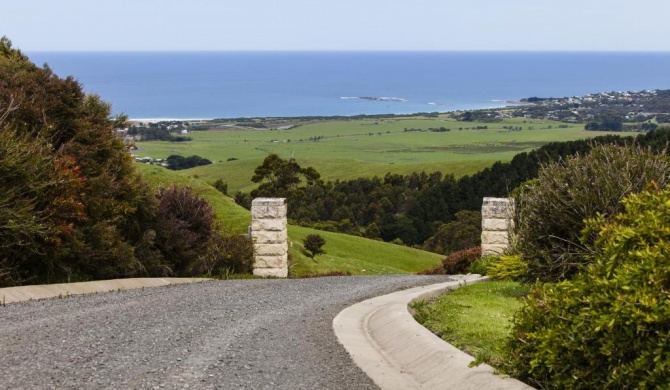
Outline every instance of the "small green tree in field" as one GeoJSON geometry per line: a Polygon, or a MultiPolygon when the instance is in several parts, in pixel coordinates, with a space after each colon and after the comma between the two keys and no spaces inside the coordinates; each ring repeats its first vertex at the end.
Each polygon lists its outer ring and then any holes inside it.
{"type": "Polygon", "coordinates": [[[303,240],[304,248],[309,252],[312,259],[317,255],[327,253],[323,249],[323,247],[326,243],[326,241],[321,235],[317,234],[310,234],[303,240]]]}

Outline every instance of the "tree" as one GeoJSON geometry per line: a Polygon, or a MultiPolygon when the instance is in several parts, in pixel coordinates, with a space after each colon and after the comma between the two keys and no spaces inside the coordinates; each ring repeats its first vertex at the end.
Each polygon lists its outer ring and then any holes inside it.
{"type": "Polygon", "coordinates": [[[168,169],[174,170],[178,170],[187,169],[199,166],[212,164],[212,162],[205,158],[195,155],[184,157],[180,155],[171,155],[167,157],[166,161],[168,169]]]}
{"type": "Polygon", "coordinates": [[[215,188],[220,192],[225,195],[228,195],[228,184],[224,181],[222,179],[218,179],[211,185],[215,188]]]}
{"type": "Polygon", "coordinates": [[[312,260],[317,255],[326,253],[322,248],[326,243],[325,239],[319,234],[310,234],[303,240],[304,248],[310,253],[312,260]]]}
{"type": "Polygon", "coordinates": [[[313,167],[302,168],[293,157],[286,160],[275,154],[271,154],[264,159],[262,164],[255,169],[254,174],[251,180],[255,183],[261,183],[258,188],[251,192],[252,197],[273,197],[294,198],[300,195],[301,191],[299,185],[304,181],[307,186],[311,186],[317,184],[321,184],[320,175],[313,167]]]}
{"type": "MultiPolygon", "coordinates": [[[[147,231],[146,211],[152,207],[152,196],[146,184],[135,171],[132,158],[127,152],[122,142],[113,132],[110,106],[95,95],[86,95],[77,81],[73,77],[60,78],[47,66],[37,67],[5,38],[1,38],[0,44],[0,131],[21,146],[20,152],[33,153],[32,157],[19,157],[8,165],[34,160],[43,172],[32,177],[38,182],[22,188],[21,180],[10,180],[2,186],[4,190],[16,194],[21,193],[34,199],[31,214],[37,218],[48,216],[49,223],[39,226],[52,232],[59,231],[67,232],[45,240],[36,235],[30,239],[36,246],[30,258],[23,257],[17,268],[34,278],[33,282],[52,282],[82,279],[133,276],[143,271],[142,262],[134,253],[134,245],[140,241],[147,231]],[[66,180],[57,179],[55,186],[47,184],[63,174],[66,180]],[[48,199],[58,204],[44,205],[48,199]],[[53,167],[62,171],[49,174],[53,167]],[[32,193],[21,191],[28,187],[32,193]],[[34,191],[43,188],[46,192],[34,191]]],[[[2,208],[20,210],[25,199],[13,197],[2,208]]],[[[27,172],[32,168],[24,166],[14,172],[27,172]]],[[[12,258],[12,254],[2,253],[0,258],[12,258]]],[[[10,224],[15,219],[7,219],[0,222],[10,224]]]]}
{"type": "Polygon", "coordinates": [[[31,279],[46,280],[62,266],[53,257],[60,246],[71,238],[74,226],[85,218],[83,201],[81,197],[82,179],[78,169],[71,158],[54,156],[49,145],[41,140],[24,135],[19,135],[14,131],[0,127],[0,286],[8,286],[22,283],[31,279]]]}
{"type": "Polygon", "coordinates": [[[461,210],[455,214],[456,220],[441,225],[436,234],[424,242],[421,249],[447,255],[453,252],[473,247],[479,246],[481,242],[481,223],[482,225],[481,213],[477,211],[461,210]]]}

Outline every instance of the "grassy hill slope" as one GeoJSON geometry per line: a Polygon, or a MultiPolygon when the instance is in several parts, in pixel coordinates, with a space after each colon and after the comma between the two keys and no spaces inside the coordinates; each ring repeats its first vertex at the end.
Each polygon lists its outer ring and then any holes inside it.
{"type": "MultiPolygon", "coordinates": [[[[335,272],[349,273],[353,275],[412,273],[434,267],[440,263],[442,256],[432,253],[393,244],[337,233],[327,232],[296,226],[289,226],[290,253],[292,265],[291,274],[295,276],[301,276],[335,272]],[[313,261],[304,251],[301,240],[310,234],[320,234],[327,240],[324,249],[327,253],[318,256],[313,261]]],[[[137,169],[153,187],[174,183],[190,187],[211,204],[217,216],[223,223],[227,231],[241,234],[246,232],[251,220],[249,211],[239,206],[230,198],[222,194],[203,180],[168,170],[162,167],[138,164],[137,169]]]]}
{"type": "Polygon", "coordinates": [[[157,188],[162,185],[169,185],[173,183],[184,186],[189,186],[200,196],[207,200],[212,206],[217,216],[223,223],[227,232],[243,234],[247,232],[247,228],[251,223],[251,216],[247,210],[237,205],[233,199],[224,195],[213,187],[202,180],[192,177],[174,172],[159,166],[140,164],[136,164],[138,170],[151,186],[157,188]]]}
{"type": "Polygon", "coordinates": [[[443,256],[403,246],[338,233],[326,232],[298,226],[289,226],[289,238],[291,242],[290,252],[293,264],[291,270],[294,275],[302,276],[336,271],[349,273],[353,275],[394,274],[403,273],[413,273],[435,267],[440,264],[443,256]],[[318,256],[313,260],[304,253],[302,241],[307,235],[316,233],[322,235],[326,241],[324,249],[326,253],[318,256]]]}

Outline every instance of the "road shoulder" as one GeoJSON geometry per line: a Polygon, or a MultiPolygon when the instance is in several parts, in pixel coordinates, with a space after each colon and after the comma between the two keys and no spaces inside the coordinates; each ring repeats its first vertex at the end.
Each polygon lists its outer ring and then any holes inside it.
{"type": "Polygon", "coordinates": [[[165,286],[175,284],[202,282],[210,279],[198,278],[130,278],[128,279],[119,279],[69,283],[23,286],[0,288],[0,304],[6,304],[24,301],[69,296],[102,292],[119,291],[142,288],[165,286]]]}
{"type": "Polygon", "coordinates": [[[382,296],[358,303],[345,309],[337,315],[333,321],[333,327],[339,341],[349,353],[356,364],[382,389],[487,389],[532,389],[518,380],[495,375],[493,368],[484,364],[471,368],[467,366],[474,358],[445,342],[415,321],[407,308],[412,301],[429,299],[468,283],[474,283],[486,280],[478,275],[465,275],[455,281],[414,288],[382,296]]]}

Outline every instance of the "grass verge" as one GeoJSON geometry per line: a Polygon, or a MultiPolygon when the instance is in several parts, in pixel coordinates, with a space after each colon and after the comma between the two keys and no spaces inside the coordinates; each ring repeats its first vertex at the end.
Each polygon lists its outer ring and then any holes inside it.
{"type": "Polygon", "coordinates": [[[503,360],[502,347],[509,332],[511,317],[521,305],[519,298],[527,294],[529,287],[515,282],[492,281],[473,284],[453,290],[431,302],[416,302],[411,306],[415,311],[415,319],[424,326],[449,343],[469,354],[475,358],[475,364],[486,363],[495,367],[503,360]]]}

